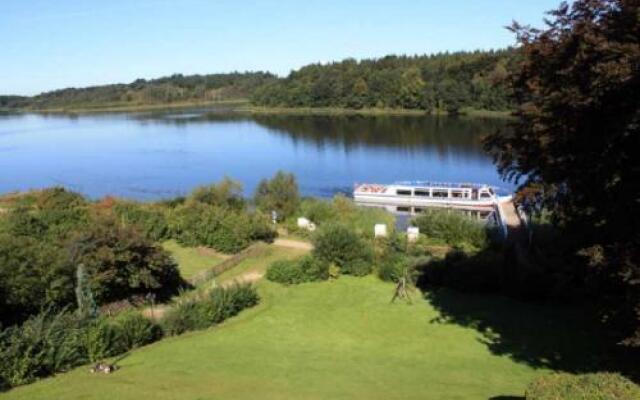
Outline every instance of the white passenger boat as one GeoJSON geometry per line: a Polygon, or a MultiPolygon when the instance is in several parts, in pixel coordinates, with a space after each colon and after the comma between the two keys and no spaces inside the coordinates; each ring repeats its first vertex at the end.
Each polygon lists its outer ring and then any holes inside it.
{"type": "Polygon", "coordinates": [[[388,185],[374,184],[356,184],[353,195],[356,202],[367,204],[395,205],[409,207],[427,207],[431,206],[457,208],[472,210],[493,209],[497,203],[511,200],[512,195],[504,196],[499,196],[494,188],[484,184],[425,182],[415,181],[417,182],[400,182],[388,185]]]}

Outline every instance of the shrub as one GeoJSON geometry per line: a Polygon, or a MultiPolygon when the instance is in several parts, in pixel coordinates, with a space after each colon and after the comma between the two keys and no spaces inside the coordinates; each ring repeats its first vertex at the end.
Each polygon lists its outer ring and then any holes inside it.
{"type": "Polygon", "coordinates": [[[266,278],[271,281],[286,284],[296,284],[305,282],[304,274],[297,262],[289,260],[278,260],[270,265],[266,273],[266,278]]]}
{"type": "Polygon", "coordinates": [[[318,259],[310,255],[307,255],[295,261],[281,260],[275,262],[267,269],[266,278],[272,281],[287,284],[296,284],[313,281],[326,280],[329,278],[329,263],[323,260],[318,259]]]}
{"type": "Polygon", "coordinates": [[[110,219],[98,219],[84,230],[74,235],[69,246],[73,258],[72,263],[76,265],[83,264],[92,283],[91,289],[98,303],[112,302],[134,295],[144,295],[150,292],[157,294],[159,298],[167,298],[176,293],[179,287],[183,285],[176,263],[169,253],[143,236],[134,228],[120,226],[110,219]]]}
{"type": "Polygon", "coordinates": [[[202,245],[211,247],[218,251],[226,253],[236,253],[247,247],[252,241],[253,230],[255,226],[247,213],[234,211],[230,209],[216,206],[212,206],[202,203],[188,203],[182,206],[178,206],[171,215],[170,222],[172,232],[177,241],[186,246],[195,246],[202,245]]]}
{"type": "Polygon", "coordinates": [[[86,361],[86,355],[84,351],[81,323],[72,313],[63,312],[58,314],[42,313],[29,319],[21,326],[14,326],[0,332],[0,381],[4,381],[4,386],[15,386],[31,382],[37,378],[70,368],[86,361]]]}
{"type": "Polygon", "coordinates": [[[533,400],[577,399],[584,400],[600,400],[605,399],[628,400],[640,399],[640,388],[632,382],[618,374],[608,373],[598,373],[579,375],[574,375],[563,373],[557,373],[538,378],[529,385],[526,390],[526,400],[533,400]]]}
{"type": "Polygon", "coordinates": [[[340,268],[342,273],[357,275],[365,275],[371,271],[371,265],[373,257],[373,251],[370,244],[358,236],[355,231],[345,225],[337,224],[330,224],[322,227],[318,232],[314,238],[314,248],[313,252],[314,256],[321,260],[331,263],[335,263],[340,268]]]}
{"type": "Polygon", "coordinates": [[[170,335],[176,335],[188,331],[202,329],[209,327],[221,322],[230,317],[234,316],[242,310],[257,304],[259,300],[257,292],[250,284],[236,284],[229,287],[216,287],[203,299],[198,299],[194,298],[178,304],[167,313],[164,318],[162,324],[165,334],[170,335]]]}
{"type": "Polygon", "coordinates": [[[469,218],[459,212],[448,210],[433,210],[429,209],[411,221],[412,225],[418,227],[422,233],[432,238],[441,240],[447,244],[454,246],[462,246],[466,244],[470,245],[476,248],[482,248],[486,246],[488,241],[486,228],[483,224],[469,218]]]}
{"type": "Polygon", "coordinates": [[[127,312],[119,315],[113,320],[116,325],[118,333],[118,339],[122,345],[127,351],[159,340],[162,336],[162,331],[160,327],[138,312],[127,312]]]}
{"type": "Polygon", "coordinates": [[[98,318],[90,322],[87,327],[84,336],[84,347],[89,361],[95,362],[114,355],[119,354],[127,350],[122,343],[119,342],[119,332],[116,326],[105,318],[98,318]]]}
{"type": "Polygon", "coordinates": [[[170,238],[170,232],[166,214],[167,212],[163,207],[150,205],[143,205],[132,202],[117,202],[113,209],[117,216],[118,215],[125,224],[133,225],[139,228],[145,236],[151,240],[156,241],[166,240],[170,238]]]}
{"type": "Polygon", "coordinates": [[[200,186],[193,190],[188,199],[189,200],[206,204],[229,208],[235,210],[240,211],[245,209],[245,202],[242,196],[242,184],[227,177],[226,176],[223,180],[216,184],[205,186],[200,186]]]}
{"type": "Polygon", "coordinates": [[[263,211],[269,213],[274,210],[278,212],[278,219],[284,219],[292,215],[298,207],[300,201],[298,187],[296,180],[294,175],[279,170],[271,180],[264,179],[260,182],[256,190],[254,197],[255,204],[263,211]]]}
{"type": "Polygon", "coordinates": [[[377,268],[377,273],[380,279],[384,281],[396,282],[405,275],[406,268],[409,268],[409,261],[406,257],[399,255],[394,255],[396,256],[389,257],[385,259],[380,262],[377,268]]]}

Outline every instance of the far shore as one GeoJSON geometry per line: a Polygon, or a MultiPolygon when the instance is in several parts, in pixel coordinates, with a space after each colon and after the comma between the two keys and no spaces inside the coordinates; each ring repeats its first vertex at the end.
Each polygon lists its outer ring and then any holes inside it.
{"type": "MultiPolygon", "coordinates": [[[[453,115],[445,110],[437,110],[429,112],[424,110],[393,108],[368,108],[356,109],[333,107],[271,107],[253,106],[248,99],[234,99],[232,100],[175,102],[171,103],[151,104],[124,104],[83,107],[70,107],[35,109],[1,110],[6,112],[29,113],[78,114],[121,112],[135,112],[169,110],[174,110],[194,108],[210,108],[228,107],[230,112],[253,115],[317,115],[332,116],[351,115],[374,116],[423,116],[427,115],[442,116],[453,115]]],[[[512,118],[512,111],[497,111],[472,109],[468,108],[461,111],[455,116],[491,118],[512,118]]]]}

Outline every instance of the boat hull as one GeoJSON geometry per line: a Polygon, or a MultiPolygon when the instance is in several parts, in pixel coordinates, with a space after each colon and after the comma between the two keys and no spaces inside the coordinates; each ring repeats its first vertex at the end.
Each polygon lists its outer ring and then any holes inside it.
{"type": "Polygon", "coordinates": [[[460,199],[453,199],[449,198],[443,199],[423,198],[409,197],[399,197],[395,195],[375,194],[361,194],[356,192],[354,195],[354,201],[361,203],[402,206],[415,207],[433,207],[456,208],[471,210],[492,210],[496,203],[495,199],[480,200],[460,199]]]}

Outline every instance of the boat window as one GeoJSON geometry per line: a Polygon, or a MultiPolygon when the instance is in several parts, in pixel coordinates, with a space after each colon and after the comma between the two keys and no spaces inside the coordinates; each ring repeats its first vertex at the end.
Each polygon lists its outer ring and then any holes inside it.
{"type": "Polygon", "coordinates": [[[415,207],[414,210],[415,213],[421,213],[425,211],[425,209],[420,207],[415,207]]]}
{"type": "Polygon", "coordinates": [[[416,189],[414,192],[415,196],[431,197],[430,196],[430,194],[428,190],[422,190],[416,189]]]}
{"type": "Polygon", "coordinates": [[[397,212],[408,212],[410,211],[410,207],[397,207],[397,212]]]}
{"type": "Polygon", "coordinates": [[[433,190],[433,197],[445,198],[448,197],[448,191],[444,190],[433,190]]]}
{"type": "Polygon", "coordinates": [[[411,190],[398,189],[396,192],[397,195],[410,196],[411,196],[411,190]]]}
{"type": "Polygon", "coordinates": [[[455,198],[461,198],[463,197],[463,193],[459,191],[452,191],[452,197],[455,198]]]}
{"type": "Polygon", "coordinates": [[[480,196],[480,198],[490,198],[491,196],[490,194],[486,192],[482,192],[480,196]]]}

